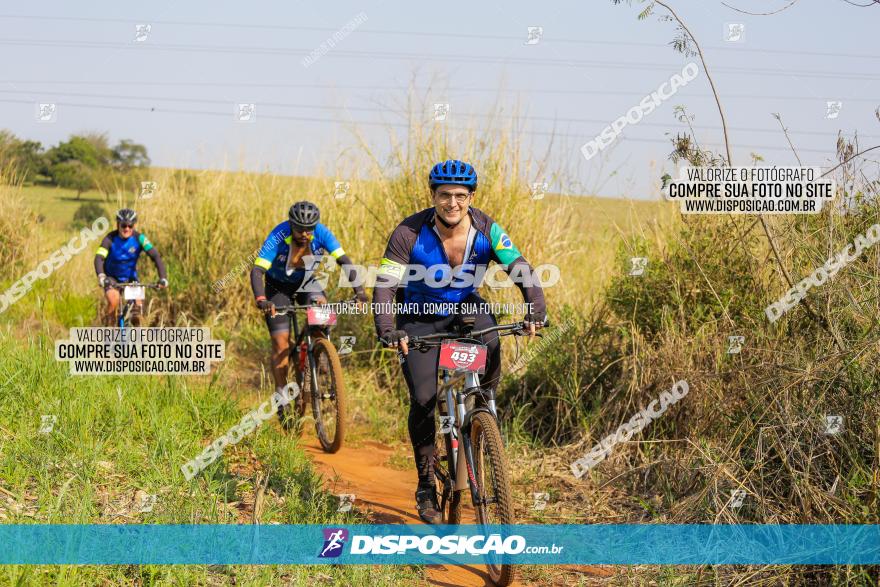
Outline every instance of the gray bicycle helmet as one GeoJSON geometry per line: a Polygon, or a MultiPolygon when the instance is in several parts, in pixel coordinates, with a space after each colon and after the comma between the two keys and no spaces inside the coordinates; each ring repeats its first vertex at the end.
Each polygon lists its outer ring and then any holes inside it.
{"type": "Polygon", "coordinates": [[[320,214],[318,207],[313,203],[306,201],[300,201],[292,205],[289,211],[289,221],[294,227],[303,230],[313,230],[319,222],[320,214]]]}
{"type": "Polygon", "coordinates": [[[117,222],[121,222],[133,224],[137,222],[137,215],[135,211],[129,208],[120,209],[117,213],[116,218],[117,222]]]}

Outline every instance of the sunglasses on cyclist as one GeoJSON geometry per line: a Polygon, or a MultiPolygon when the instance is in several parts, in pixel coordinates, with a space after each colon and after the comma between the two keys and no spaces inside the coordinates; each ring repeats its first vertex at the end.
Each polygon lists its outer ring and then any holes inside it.
{"type": "Polygon", "coordinates": [[[133,228],[134,224],[130,223],[119,223],[119,226],[122,228],[133,228]]]}

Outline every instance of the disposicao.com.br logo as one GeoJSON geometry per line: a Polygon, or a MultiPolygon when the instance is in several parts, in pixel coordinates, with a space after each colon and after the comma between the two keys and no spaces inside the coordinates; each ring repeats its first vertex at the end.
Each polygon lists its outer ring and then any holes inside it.
{"type": "Polygon", "coordinates": [[[349,536],[349,530],[340,528],[323,528],[324,540],[322,549],[318,556],[321,558],[332,558],[339,557],[343,550],[344,545],[349,536]]]}
{"type": "MultiPolygon", "coordinates": [[[[447,535],[443,536],[433,535],[357,535],[351,536],[350,555],[402,555],[411,554],[468,555],[478,556],[493,555],[544,554],[557,554],[562,552],[564,546],[528,546],[524,537],[520,535],[510,535],[503,538],[499,533],[487,535],[447,535]]],[[[349,537],[346,529],[323,529],[325,539],[319,558],[338,557],[349,537]]]]}

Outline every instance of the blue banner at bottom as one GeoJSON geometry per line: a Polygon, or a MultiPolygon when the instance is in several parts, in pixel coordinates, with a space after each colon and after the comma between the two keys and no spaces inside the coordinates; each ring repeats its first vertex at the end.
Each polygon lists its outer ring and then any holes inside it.
{"type": "Polygon", "coordinates": [[[880,525],[586,525],[436,526],[412,525],[33,525],[0,525],[0,564],[344,564],[685,564],[787,564],[854,565],[880,564],[880,525]]]}

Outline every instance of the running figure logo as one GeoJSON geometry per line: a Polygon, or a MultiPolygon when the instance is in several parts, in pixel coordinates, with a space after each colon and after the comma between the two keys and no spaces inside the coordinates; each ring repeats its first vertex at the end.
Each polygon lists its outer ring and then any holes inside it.
{"type": "Polygon", "coordinates": [[[326,527],[323,531],[325,539],[322,551],[318,556],[321,558],[334,558],[340,556],[343,550],[343,547],[349,536],[349,531],[345,529],[332,528],[328,529],[326,527]]]}

